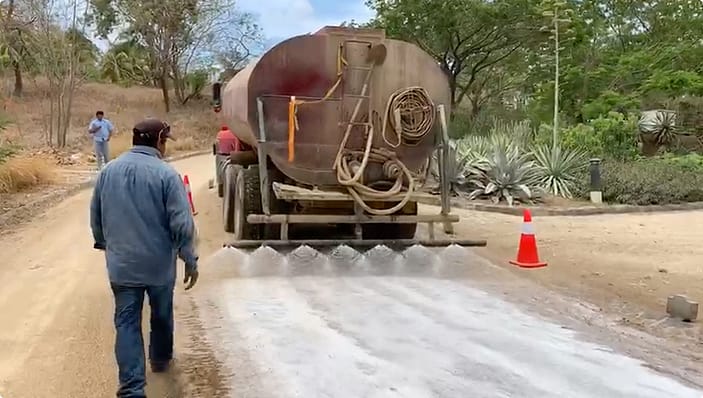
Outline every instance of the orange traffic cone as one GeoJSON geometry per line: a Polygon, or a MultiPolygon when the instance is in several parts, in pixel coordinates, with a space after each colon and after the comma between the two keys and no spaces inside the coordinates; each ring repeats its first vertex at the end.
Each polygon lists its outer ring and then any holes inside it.
{"type": "Polygon", "coordinates": [[[183,181],[187,194],[188,200],[190,205],[191,211],[193,215],[197,215],[197,212],[194,207],[194,203],[193,201],[191,189],[188,177],[187,175],[184,175],[183,181]]]}
{"type": "Polygon", "coordinates": [[[525,209],[522,231],[516,260],[508,262],[523,268],[537,268],[547,266],[547,262],[540,262],[538,252],[531,216],[529,209],[525,209]]]}

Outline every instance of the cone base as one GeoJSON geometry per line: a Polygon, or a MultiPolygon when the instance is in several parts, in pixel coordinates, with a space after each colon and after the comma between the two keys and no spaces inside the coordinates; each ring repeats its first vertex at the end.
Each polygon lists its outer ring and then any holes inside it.
{"type": "Polygon", "coordinates": [[[513,260],[508,261],[510,264],[518,266],[522,268],[537,268],[546,267],[547,263],[546,262],[528,263],[524,263],[513,260]]]}

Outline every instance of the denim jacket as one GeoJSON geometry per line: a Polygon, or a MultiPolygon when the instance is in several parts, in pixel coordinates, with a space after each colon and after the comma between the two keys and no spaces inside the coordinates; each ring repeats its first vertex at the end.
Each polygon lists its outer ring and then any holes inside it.
{"type": "Polygon", "coordinates": [[[109,278],[111,283],[128,286],[163,286],[175,283],[177,257],[182,258],[189,270],[197,267],[197,255],[194,248],[194,223],[184,186],[180,176],[174,168],[162,160],[157,149],[144,146],[135,146],[128,152],[107,164],[97,177],[90,208],[90,221],[96,248],[105,249],[109,278]]]}

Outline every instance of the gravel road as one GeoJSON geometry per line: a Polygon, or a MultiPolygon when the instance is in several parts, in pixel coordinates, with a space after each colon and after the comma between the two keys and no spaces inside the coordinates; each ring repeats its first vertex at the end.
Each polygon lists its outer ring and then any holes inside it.
{"type": "MultiPolygon", "coordinates": [[[[112,326],[113,302],[108,283],[103,254],[92,249],[93,242],[89,227],[89,202],[92,191],[86,190],[64,201],[33,221],[0,239],[0,252],[4,255],[0,269],[0,343],[0,395],[4,398],[87,398],[114,397],[117,385],[117,372],[113,354],[114,331],[112,326]]],[[[180,373],[176,371],[168,375],[149,375],[149,397],[183,397],[180,373]]],[[[175,164],[179,169],[192,175],[191,180],[199,184],[193,188],[206,190],[207,180],[195,176],[208,176],[211,168],[208,156],[179,161],[175,164]]],[[[179,285],[175,306],[182,316],[190,316],[187,298],[179,285]]],[[[207,361],[207,355],[201,355],[202,361],[207,361]]]]}

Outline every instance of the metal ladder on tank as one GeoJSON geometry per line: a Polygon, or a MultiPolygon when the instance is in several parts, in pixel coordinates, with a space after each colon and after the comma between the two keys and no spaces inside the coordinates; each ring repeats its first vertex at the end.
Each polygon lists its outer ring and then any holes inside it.
{"type": "MultiPolygon", "coordinates": [[[[369,92],[374,67],[372,63],[367,62],[367,65],[350,65],[345,57],[345,51],[348,43],[367,44],[369,52],[374,44],[370,41],[358,40],[345,40],[341,45],[341,56],[344,57],[342,63],[342,91],[340,96],[341,106],[340,111],[344,117],[346,98],[357,100],[349,120],[343,122],[344,128],[363,127],[365,130],[364,143],[369,130],[372,126],[372,110],[369,92]],[[351,71],[366,71],[360,94],[347,93],[347,78],[351,71]],[[361,105],[365,100],[366,104],[366,112],[368,120],[362,122],[355,120],[358,116],[361,105]]],[[[358,222],[355,226],[355,235],[357,239],[362,239],[362,225],[358,222]]],[[[357,217],[362,217],[364,210],[354,201],[354,212],[357,217]]]]}
{"type": "MultiPolygon", "coordinates": [[[[362,126],[366,127],[371,121],[371,107],[370,96],[368,93],[370,90],[370,82],[373,70],[373,65],[368,63],[365,65],[350,65],[348,60],[345,57],[342,63],[342,78],[343,80],[341,96],[342,112],[344,111],[347,98],[354,99],[361,102],[366,101],[366,109],[369,120],[368,122],[359,122],[351,119],[345,122],[345,124],[350,124],[353,126],[362,126]],[[347,86],[346,81],[351,71],[365,71],[366,75],[362,84],[361,93],[353,93],[347,92],[347,86]]],[[[369,51],[373,45],[373,43],[369,41],[357,40],[345,40],[341,45],[341,54],[344,58],[348,42],[349,43],[367,44],[369,51]]]]}

